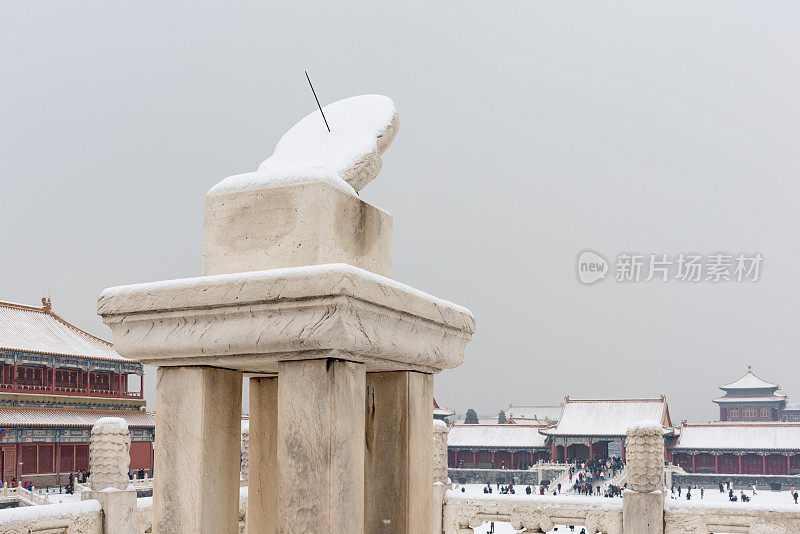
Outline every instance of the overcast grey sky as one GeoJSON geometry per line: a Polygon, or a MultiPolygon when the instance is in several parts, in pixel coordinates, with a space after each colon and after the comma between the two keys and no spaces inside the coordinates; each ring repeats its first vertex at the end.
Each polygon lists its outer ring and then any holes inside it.
{"type": "Polygon", "coordinates": [[[0,299],[33,304],[50,292],[56,312],[99,336],[111,336],[95,314],[97,294],[106,286],[199,275],[203,196],[209,187],[228,175],[252,170],[271,152],[280,134],[315,107],[302,71],[308,68],[323,104],[364,92],[386,94],[395,100],[402,121],[398,137],[385,156],[382,174],[361,193],[364,199],[394,214],[394,278],[472,309],[479,325],[462,367],[437,376],[435,394],[444,407],[494,412],[510,403],[553,404],[567,394],[578,397],[668,396],[673,419],[707,420],[716,416],[717,385],[742,375],[748,362],[764,378],[777,380],[793,400],[800,401],[797,313],[800,246],[797,240],[800,156],[800,8],[796,2],[711,1],[707,2],[427,2],[365,3],[117,2],[0,2],[0,197],[2,201],[0,299]],[[593,287],[580,286],[575,275],[575,256],[586,247],[603,253],[760,252],[765,257],[761,280],[754,284],[621,284],[607,280],[593,287]]]}

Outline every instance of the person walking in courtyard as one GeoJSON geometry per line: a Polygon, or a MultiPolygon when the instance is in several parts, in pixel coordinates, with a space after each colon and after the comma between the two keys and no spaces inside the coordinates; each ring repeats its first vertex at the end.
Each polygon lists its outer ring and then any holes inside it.
{"type": "Polygon", "coordinates": [[[794,491],[792,495],[793,495],[794,503],[797,504],[798,504],[798,492],[796,491],[794,491]]]}

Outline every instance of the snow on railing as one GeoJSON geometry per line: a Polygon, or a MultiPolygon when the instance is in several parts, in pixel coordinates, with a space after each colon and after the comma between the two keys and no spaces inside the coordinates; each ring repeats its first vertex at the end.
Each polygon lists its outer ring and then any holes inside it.
{"type": "Polygon", "coordinates": [[[531,532],[549,532],[557,525],[577,525],[586,526],[587,532],[607,534],[622,534],[622,499],[578,496],[523,496],[490,494],[479,495],[462,493],[457,490],[449,490],[445,495],[443,517],[443,534],[468,534],[477,533],[480,526],[486,521],[509,522],[516,531],[525,528],[531,532]]]}
{"type": "Polygon", "coordinates": [[[50,504],[49,498],[45,495],[43,497],[36,493],[35,492],[35,487],[32,487],[32,490],[28,490],[22,487],[8,487],[8,483],[4,483],[2,490],[2,498],[7,499],[13,499],[15,498],[27,505],[37,505],[50,504]]]}
{"type": "Polygon", "coordinates": [[[103,520],[102,507],[97,499],[59,504],[53,504],[46,506],[28,506],[3,510],[0,516],[0,532],[29,532],[55,534],[82,533],[103,533],[103,520]]]}
{"type": "Polygon", "coordinates": [[[751,534],[796,533],[800,532],[800,508],[794,505],[769,504],[675,501],[668,498],[665,503],[664,517],[665,523],[665,534],[680,534],[716,532],[723,532],[732,534],[745,533],[751,534]]]}

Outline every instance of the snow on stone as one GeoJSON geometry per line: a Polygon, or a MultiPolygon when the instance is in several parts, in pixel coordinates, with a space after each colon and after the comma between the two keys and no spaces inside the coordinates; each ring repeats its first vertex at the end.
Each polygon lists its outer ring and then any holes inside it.
{"type": "MultiPolygon", "coordinates": [[[[102,310],[105,300],[113,297],[128,296],[136,294],[142,297],[159,290],[172,289],[180,290],[197,287],[202,293],[208,287],[218,287],[227,284],[243,285],[248,282],[279,280],[283,278],[307,278],[316,275],[331,273],[353,274],[363,279],[367,279],[386,288],[413,295],[432,304],[437,307],[451,310],[472,316],[471,311],[464,307],[423,292],[415,288],[385,277],[348,264],[337,263],[309,266],[293,267],[206,276],[118,286],[105,289],[100,295],[98,307],[102,310]]],[[[260,295],[263,300],[269,300],[269,295],[260,295]]]]}
{"type": "Polygon", "coordinates": [[[720,423],[706,424],[687,424],[681,427],[680,436],[674,450],[753,450],[757,451],[768,450],[793,450],[800,449],[800,423],[763,422],[755,423],[738,422],[734,423],[720,423]]]}
{"type": "Polygon", "coordinates": [[[457,424],[452,426],[448,434],[448,447],[537,447],[541,448],[545,447],[546,436],[539,433],[541,427],[512,424],[480,425],[457,424]]]}
{"type": "Polygon", "coordinates": [[[98,419],[93,426],[96,427],[102,426],[107,428],[103,429],[107,431],[113,429],[121,433],[128,433],[128,425],[125,419],[120,417],[103,417],[98,419]]]}
{"type": "Polygon", "coordinates": [[[98,500],[86,500],[80,501],[48,505],[30,506],[6,509],[0,515],[0,527],[27,522],[40,521],[44,520],[71,517],[102,512],[102,507],[98,500]]]}
{"type": "Polygon", "coordinates": [[[224,179],[209,190],[209,195],[238,190],[305,182],[323,181],[352,194],[361,189],[370,181],[376,177],[381,167],[380,156],[391,143],[396,133],[398,121],[397,114],[393,101],[387,97],[379,95],[362,95],[338,101],[322,108],[331,130],[327,129],[319,110],[315,110],[300,121],[281,137],[272,155],[260,164],[255,172],[236,175],[224,179]]]}

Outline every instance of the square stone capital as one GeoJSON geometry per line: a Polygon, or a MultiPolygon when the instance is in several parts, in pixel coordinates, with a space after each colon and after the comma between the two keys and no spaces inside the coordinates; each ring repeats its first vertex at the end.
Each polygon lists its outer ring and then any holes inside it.
{"type": "Polygon", "coordinates": [[[307,182],[221,193],[207,196],[205,200],[203,242],[203,275],[213,275],[331,263],[347,263],[390,278],[392,265],[392,219],[389,214],[355,196],[324,182],[307,182]]]}
{"type": "Polygon", "coordinates": [[[123,356],[156,366],[205,365],[258,373],[275,373],[279,361],[331,358],[365,362],[368,371],[411,370],[434,372],[459,366],[463,361],[464,348],[474,332],[475,322],[469,310],[426,294],[387,278],[347,264],[328,264],[200,277],[111,288],[104,291],[98,299],[98,313],[112,330],[115,349],[123,356]]]}

